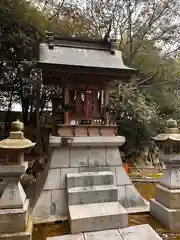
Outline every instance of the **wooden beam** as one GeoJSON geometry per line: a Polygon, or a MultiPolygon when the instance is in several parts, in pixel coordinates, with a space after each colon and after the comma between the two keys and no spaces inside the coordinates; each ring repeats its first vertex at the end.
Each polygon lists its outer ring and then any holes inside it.
{"type": "MultiPolygon", "coordinates": [[[[106,107],[108,105],[109,101],[109,89],[107,86],[104,91],[104,106],[106,107]]],[[[109,114],[106,110],[105,112],[105,124],[108,125],[109,123],[109,114]]]]}
{"type": "MultiPolygon", "coordinates": [[[[64,104],[66,104],[64,105],[69,104],[69,86],[66,86],[64,89],[64,104]]],[[[69,116],[68,112],[65,112],[64,115],[64,121],[65,125],[68,125],[69,121],[69,117],[68,114],[69,116]]]]}

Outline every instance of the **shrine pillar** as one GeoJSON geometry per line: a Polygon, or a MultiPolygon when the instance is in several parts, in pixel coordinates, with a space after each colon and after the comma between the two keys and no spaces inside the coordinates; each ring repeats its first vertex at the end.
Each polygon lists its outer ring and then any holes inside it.
{"type": "MultiPolygon", "coordinates": [[[[106,107],[109,103],[109,89],[107,86],[104,91],[104,106],[106,107]]],[[[108,125],[109,123],[109,114],[106,110],[105,112],[105,124],[108,125]]]]}
{"type": "MultiPolygon", "coordinates": [[[[69,105],[69,88],[67,85],[64,89],[64,105],[66,106],[68,103],[69,105]]],[[[67,106],[66,108],[66,110],[64,114],[64,124],[67,125],[68,125],[69,121],[69,115],[67,110],[67,106]]]]}

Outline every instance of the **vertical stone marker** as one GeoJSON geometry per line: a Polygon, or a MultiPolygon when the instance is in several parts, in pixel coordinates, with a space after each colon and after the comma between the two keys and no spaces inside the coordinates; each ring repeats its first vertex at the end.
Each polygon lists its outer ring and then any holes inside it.
{"type": "Polygon", "coordinates": [[[24,154],[30,151],[35,144],[29,140],[25,138],[23,133],[24,125],[18,120],[11,124],[11,131],[8,138],[4,140],[0,141],[0,152],[8,157],[8,161],[6,165],[0,165],[0,176],[5,183],[5,188],[0,199],[0,239],[7,240],[11,239],[11,240],[15,239],[30,240],[32,233],[32,222],[29,218],[28,210],[29,206],[29,201],[26,197],[24,190],[21,185],[20,180],[21,177],[28,167],[28,163],[24,163],[24,154]]]}
{"type": "Polygon", "coordinates": [[[166,169],[163,175],[160,177],[159,182],[156,187],[156,194],[155,199],[150,200],[150,213],[167,227],[173,232],[180,232],[180,133],[177,124],[178,123],[174,120],[171,119],[167,121],[167,126],[164,133],[157,136],[154,139],[160,148],[160,157],[164,162],[166,166],[166,169]]]}

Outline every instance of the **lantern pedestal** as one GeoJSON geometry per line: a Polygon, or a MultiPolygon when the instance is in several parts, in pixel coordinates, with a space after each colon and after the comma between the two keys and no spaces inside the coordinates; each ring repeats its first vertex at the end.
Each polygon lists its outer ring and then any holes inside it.
{"type": "Polygon", "coordinates": [[[156,192],[155,199],[150,200],[150,213],[163,224],[172,232],[180,232],[180,200],[179,202],[180,196],[180,156],[178,155],[164,155],[160,157],[163,159],[166,165],[166,169],[164,173],[161,177],[156,187],[156,192]]]}
{"type": "Polygon", "coordinates": [[[1,166],[0,170],[0,174],[4,179],[5,183],[6,181],[6,186],[0,200],[0,209],[9,209],[16,208],[14,209],[23,208],[26,199],[26,195],[23,188],[22,187],[20,181],[20,179],[23,173],[24,173],[28,166],[28,163],[27,163],[23,165],[7,165],[1,166]]]}
{"type": "Polygon", "coordinates": [[[23,165],[4,165],[0,167],[0,175],[3,179],[5,183],[5,188],[0,199],[0,240],[19,239],[26,240],[30,240],[31,238],[33,225],[31,220],[29,218],[29,201],[26,197],[24,190],[21,185],[20,180],[22,175],[28,167],[28,163],[24,163],[23,165]]]}
{"type": "Polygon", "coordinates": [[[26,195],[22,187],[20,182],[20,178],[27,168],[27,163],[23,165],[6,165],[0,167],[0,176],[2,176],[6,184],[5,188],[2,195],[0,199],[0,240],[11,239],[18,239],[27,240],[31,239],[33,223],[29,218],[29,201],[26,197],[26,195]]]}

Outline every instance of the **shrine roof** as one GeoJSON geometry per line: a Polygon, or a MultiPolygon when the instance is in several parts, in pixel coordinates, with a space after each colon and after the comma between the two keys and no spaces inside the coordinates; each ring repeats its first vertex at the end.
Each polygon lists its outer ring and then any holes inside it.
{"type": "Polygon", "coordinates": [[[48,65],[48,66],[53,65],[77,67],[86,68],[93,68],[101,70],[105,69],[108,70],[113,70],[126,72],[129,74],[135,72],[136,70],[132,68],[127,67],[123,62],[122,56],[122,52],[116,49],[116,42],[110,39],[94,40],[88,40],[73,38],[67,38],[53,37],[47,40],[40,44],[39,49],[39,64],[43,69],[43,66],[48,65]]]}

